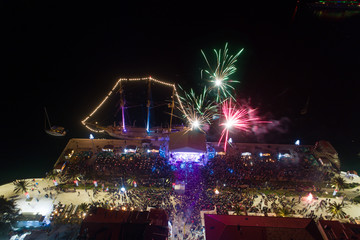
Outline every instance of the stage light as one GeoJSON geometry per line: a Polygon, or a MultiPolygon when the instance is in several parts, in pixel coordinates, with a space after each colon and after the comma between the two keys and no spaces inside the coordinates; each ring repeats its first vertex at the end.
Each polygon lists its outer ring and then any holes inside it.
{"type": "Polygon", "coordinates": [[[300,145],[300,140],[296,140],[295,145],[300,145]]]}
{"type": "Polygon", "coordinates": [[[215,189],[214,191],[217,196],[219,194],[219,190],[215,189]]]}

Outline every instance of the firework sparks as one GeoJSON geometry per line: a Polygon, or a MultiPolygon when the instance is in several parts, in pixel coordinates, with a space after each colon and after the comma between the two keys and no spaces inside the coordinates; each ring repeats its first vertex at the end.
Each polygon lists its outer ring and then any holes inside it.
{"type": "Polygon", "coordinates": [[[218,145],[220,145],[220,143],[224,138],[224,152],[226,152],[227,142],[228,144],[229,130],[235,128],[236,129],[247,132],[250,132],[253,126],[257,124],[264,123],[271,123],[268,121],[262,121],[255,113],[256,109],[253,109],[246,106],[241,107],[240,109],[236,109],[232,104],[231,98],[230,100],[224,102],[222,106],[222,113],[225,119],[226,120],[219,125],[224,127],[222,131],[221,136],[219,140],[218,145]]]}
{"type": "Polygon", "coordinates": [[[205,86],[203,93],[197,96],[192,88],[189,93],[184,91],[184,97],[180,97],[180,102],[181,100],[183,108],[179,109],[188,123],[191,129],[198,129],[202,131],[207,130],[217,112],[217,106],[215,102],[207,99],[207,95],[208,91],[205,86]]]}
{"type": "Polygon", "coordinates": [[[228,44],[226,43],[223,52],[220,48],[218,51],[215,48],[214,50],[216,57],[216,63],[214,68],[212,68],[205,54],[201,49],[201,51],[206,62],[210,70],[205,70],[204,72],[209,75],[209,81],[214,85],[211,89],[217,90],[216,102],[220,102],[229,97],[234,98],[230,91],[235,88],[230,84],[235,83],[239,83],[239,81],[230,79],[230,76],[235,73],[237,69],[235,65],[239,56],[243,50],[242,49],[234,55],[228,55],[228,44]]]}

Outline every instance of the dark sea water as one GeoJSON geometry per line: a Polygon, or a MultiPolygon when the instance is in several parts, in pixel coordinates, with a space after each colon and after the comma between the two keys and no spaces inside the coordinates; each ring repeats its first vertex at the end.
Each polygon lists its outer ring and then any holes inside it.
{"type": "Polygon", "coordinates": [[[341,169],[345,171],[350,170],[360,171],[360,129],[357,127],[359,114],[356,107],[360,102],[357,98],[358,92],[357,76],[360,72],[359,68],[360,64],[360,58],[355,56],[360,53],[360,46],[358,43],[360,39],[359,31],[356,30],[360,23],[360,10],[342,10],[310,9],[304,5],[300,5],[298,15],[299,25],[302,25],[303,31],[307,36],[304,38],[309,38],[313,37],[314,46],[307,46],[314,51],[320,51],[323,57],[312,62],[312,67],[322,69],[313,73],[320,78],[324,78],[324,81],[319,81],[320,85],[310,83],[313,87],[308,111],[312,113],[309,118],[303,123],[309,123],[300,127],[299,130],[305,132],[313,141],[316,137],[329,140],[337,151],[342,164],[341,169]],[[311,99],[315,100],[311,106],[311,99]],[[327,91],[327,94],[323,94],[322,91],[327,91]]]}
{"type": "Polygon", "coordinates": [[[58,139],[47,135],[43,129],[39,128],[39,132],[36,137],[24,139],[23,141],[16,141],[19,147],[18,148],[11,146],[3,151],[1,155],[1,160],[4,164],[0,171],[2,175],[0,180],[0,184],[8,183],[16,179],[31,178],[38,178],[45,177],[45,173],[51,169],[60,155],[69,138],[67,137],[58,139]]]}

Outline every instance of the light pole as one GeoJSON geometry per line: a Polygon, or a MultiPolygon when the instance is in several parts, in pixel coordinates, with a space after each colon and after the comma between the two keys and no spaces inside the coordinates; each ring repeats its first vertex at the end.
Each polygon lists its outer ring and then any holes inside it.
{"type": "Polygon", "coordinates": [[[93,140],[94,138],[93,134],[90,134],[89,139],[91,139],[92,144],[94,153],[95,153],[95,149],[93,140]]]}

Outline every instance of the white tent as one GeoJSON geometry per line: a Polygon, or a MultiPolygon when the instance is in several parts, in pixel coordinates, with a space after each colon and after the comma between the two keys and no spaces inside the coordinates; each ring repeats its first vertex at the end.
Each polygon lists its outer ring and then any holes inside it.
{"type": "Polygon", "coordinates": [[[169,146],[169,152],[188,152],[205,153],[206,151],[206,138],[205,134],[199,131],[188,131],[184,130],[179,132],[173,133],[170,135],[169,146]]]}

